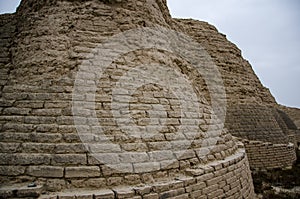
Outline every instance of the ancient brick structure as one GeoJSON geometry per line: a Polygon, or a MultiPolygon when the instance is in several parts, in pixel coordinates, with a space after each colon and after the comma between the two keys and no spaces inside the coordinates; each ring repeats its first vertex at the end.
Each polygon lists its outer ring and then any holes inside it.
{"type": "Polygon", "coordinates": [[[0,147],[0,183],[6,185],[0,191],[2,197],[38,197],[42,192],[43,198],[156,198],[253,198],[254,194],[249,165],[245,150],[249,153],[251,166],[268,168],[289,166],[293,163],[295,152],[289,138],[294,136],[294,132],[277,110],[277,104],[267,89],[263,87],[248,63],[241,56],[240,50],[230,42],[212,26],[206,23],[192,20],[176,20],[171,18],[164,0],[85,0],[24,0],[15,14],[0,15],[0,46],[1,50],[0,65],[1,106],[0,127],[1,132],[0,147]],[[226,94],[222,96],[222,87],[212,91],[209,81],[220,83],[215,70],[208,70],[203,74],[199,74],[192,63],[197,59],[204,65],[215,65],[220,73],[226,94]],[[195,48],[186,44],[191,40],[180,37],[173,45],[165,30],[169,30],[171,36],[187,35],[200,45],[200,58],[195,56],[188,60],[190,54],[195,48]],[[109,45],[101,44],[112,38],[117,41],[119,33],[124,33],[125,42],[115,48],[113,42],[109,45]],[[130,38],[130,30],[141,30],[141,36],[146,32],[148,37],[141,41],[138,34],[130,38]],[[227,99],[227,107],[217,107],[213,103],[227,99]],[[111,63],[101,71],[103,61],[114,57],[111,63]],[[272,163],[284,154],[286,158],[276,165],[272,163]],[[194,95],[183,92],[183,96],[175,89],[190,90],[194,95]],[[231,134],[244,139],[245,148],[231,134]],[[144,48],[125,51],[134,44],[144,48]],[[39,186],[31,188],[25,186],[34,181],[39,186]],[[222,118],[223,108],[227,108],[227,117],[222,118]],[[175,82],[185,81],[189,82],[187,87],[175,82]],[[254,149],[266,149],[266,153],[261,154],[254,149]],[[162,31],[162,39],[155,35],[158,30],[162,31]],[[159,79],[168,80],[171,85],[165,85],[159,79]],[[256,159],[269,162],[271,164],[257,163],[256,159]],[[128,114],[131,120],[121,120],[128,114]],[[175,48],[183,48],[174,52],[169,51],[175,48]],[[225,119],[228,130],[223,128],[225,119]],[[159,78],[157,85],[152,82],[159,78]],[[167,46],[158,50],[157,46],[167,46]],[[143,80],[140,86],[137,79],[143,80]],[[211,78],[205,80],[204,74],[211,78]],[[100,70],[101,76],[97,76],[100,70]]]}
{"type": "Polygon", "coordinates": [[[299,113],[291,110],[298,110],[296,109],[286,109],[289,113],[293,113],[294,121],[290,120],[288,115],[281,111],[282,107],[278,106],[275,100],[268,90],[262,85],[247,61],[242,58],[240,50],[233,44],[227,40],[225,35],[219,34],[214,27],[206,23],[193,20],[181,20],[178,21],[185,31],[206,48],[218,66],[223,78],[226,89],[227,99],[226,121],[225,125],[229,130],[231,134],[240,138],[245,141],[246,150],[251,161],[253,168],[274,168],[291,166],[295,160],[296,156],[294,150],[290,150],[291,146],[290,143],[294,144],[299,136],[299,132],[294,128],[294,124],[299,116],[299,113]],[[268,146],[268,153],[262,154],[261,148],[255,148],[251,141],[259,141],[259,145],[268,146]],[[286,154],[288,158],[282,159],[282,154],[286,154]],[[254,163],[253,160],[259,160],[260,163],[254,163]],[[277,162],[281,159],[280,163],[277,162]]]}
{"type": "Polygon", "coordinates": [[[296,108],[291,108],[283,106],[280,106],[281,113],[283,114],[288,127],[296,132],[294,136],[295,138],[294,140],[295,144],[299,147],[300,143],[300,109],[296,108]]]}
{"type": "Polygon", "coordinates": [[[295,125],[291,124],[289,125],[292,127],[289,127],[295,129],[300,129],[300,109],[295,108],[291,108],[282,106],[279,108],[286,113],[291,119],[294,123],[295,125]],[[296,125],[296,127],[294,126],[296,125]]]}

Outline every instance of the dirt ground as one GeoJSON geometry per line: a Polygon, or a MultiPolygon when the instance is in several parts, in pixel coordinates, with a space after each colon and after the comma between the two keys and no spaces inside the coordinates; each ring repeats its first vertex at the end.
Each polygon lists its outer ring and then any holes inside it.
{"type": "Polygon", "coordinates": [[[255,191],[261,198],[266,199],[300,199],[300,150],[297,153],[297,161],[294,165],[292,169],[277,169],[265,171],[252,171],[252,175],[254,183],[255,191]]]}

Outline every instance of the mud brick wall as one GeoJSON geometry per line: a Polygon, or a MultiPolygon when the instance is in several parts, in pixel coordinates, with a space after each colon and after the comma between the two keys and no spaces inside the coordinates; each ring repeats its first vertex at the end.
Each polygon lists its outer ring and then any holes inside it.
{"type": "MultiPolygon", "coordinates": [[[[160,197],[202,197],[253,198],[253,189],[250,172],[245,154],[239,151],[237,144],[230,133],[247,138],[254,137],[259,140],[288,144],[287,129],[283,122],[273,115],[273,109],[268,107],[275,106],[276,102],[268,90],[263,87],[247,61],[242,58],[241,51],[214,27],[206,23],[192,20],[176,20],[171,18],[165,0],[150,0],[104,1],[92,0],[83,1],[71,0],[23,0],[15,15],[0,15],[1,51],[5,52],[0,57],[1,96],[0,137],[0,183],[5,184],[34,181],[44,186],[45,190],[54,192],[72,188],[108,188],[108,196],[127,194],[141,198],[141,194],[137,191],[128,190],[122,191],[115,190],[115,186],[120,185],[134,186],[141,183],[153,185],[143,198],[160,197]],[[212,110],[212,104],[206,82],[193,68],[191,63],[175,53],[155,49],[139,50],[129,52],[115,60],[107,69],[99,81],[90,81],[95,74],[90,69],[100,64],[89,60],[98,53],[93,50],[101,43],[119,33],[137,28],[156,27],[157,25],[184,33],[195,39],[209,54],[221,73],[226,92],[229,112],[226,123],[230,131],[223,129],[223,124],[212,110]],[[118,93],[123,95],[123,99],[116,99],[117,103],[132,96],[130,113],[135,123],[141,127],[149,125],[149,110],[159,105],[165,109],[167,118],[164,127],[160,133],[150,138],[132,138],[119,129],[112,115],[111,110],[119,111],[111,106],[113,89],[118,79],[130,69],[151,62],[168,66],[170,70],[164,74],[156,74],[159,78],[176,70],[188,77],[196,93],[200,108],[181,113],[180,105],[173,94],[156,85],[149,85],[138,88],[134,94],[118,93]],[[105,132],[106,138],[99,136],[100,128],[94,125],[87,125],[91,107],[87,106],[80,109],[81,119],[74,123],[74,97],[79,104],[95,97],[95,113],[105,132]],[[74,85],[98,85],[98,92],[74,96],[74,85]],[[189,182],[169,182],[168,189],[156,189],[156,183],[165,180],[173,179],[179,175],[187,175],[191,178],[189,182]],[[189,117],[184,134],[177,133],[182,124],[180,118],[181,114],[189,117]],[[94,150],[103,162],[91,155],[90,150],[94,150]],[[92,132],[81,138],[78,131],[92,132]],[[235,104],[253,104],[245,108],[235,104]],[[89,146],[83,145],[83,139],[90,142],[89,146]],[[196,122],[200,122],[196,130],[192,127],[196,122]],[[83,75],[83,79],[77,78],[78,71],[83,75]],[[104,163],[109,163],[113,170],[104,163]],[[256,108],[257,103],[263,106],[256,108]]],[[[161,110],[155,110],[156,118],[162,115],[161,110]]],[[[211,71],[207,74],[214,80],[215,74],[211,71]]],[[[162,126],[162,122],[157,120],[156,126],[162,126]]]]}
{"type": "MultiPolygon", "coordinates": [[[[16,30],[15,21],[15,14],[3,14],[5,15],[0,15],[0,31],[1,33],[0,38],[1,44],[0,42],[0,47],[2,51],[0,58],[1,69],[3,69],[7,64],[11,63],[11,48],[13,40],[13,37],[16,30]]],[[[4,84],[2,83],[1,85],[3,86],[4,84]]]]}
{"type": "Polygon", "coordinates": [[[233,105],[227,108],[226,127],[231,130],[233,135],[238,137],[250,140],[255,140],[265,142],[270,142],[276,144],[288,144],[288,129],[285,125],[284,121],[280,120],[281,119],[277,112],[273,108],[261,105],[255,104],[242,104],[238,105],[233,105]]]}
{"type": "Polygon", "coordinates": [[[280,106],[280,109],[286,113],[293,121],[295,125],[296,125],[299,130],[300,128],[300,109],[296,108],[292,108],[283,106],[280,106]]]}
{"type": "Polygon", "coordinates": [[[283,168],[290,167],[293,165],[297,158],[295,152],[295,148],[294,144],[290,143],[289,145],[282,144],[278,144],[266,143],[259,141],[253,141],[243,140],[244,143],[251,167],[251,168],[264,169],[283,168]],[[278,154],[275,157],[274,154],[278,154]]]}
{"type": "MultiPolygon", "coordinates": [[[[287,118],[285,113],[280,111],[276,102],[269,90],[262,85],[247,61],[242,58],[240,50],[233,44],[226,39],[226,35],[218,33],[216,28],[207,23],[189,19],[176,19],[178,26],[184,27],[185,33],[192,37],[200,43],[207,49],[217,65],[222,76],[226,90],[227,101],[226,120],[225,125],[233,135],[241,138],[266,142],[270,142],[276,144],[284,144],[288,146],[289,142],[296,143],[293,139],[297,137],[293,126],[288,116],[287,118]]],[[[259,153],[249,154],[249,158],[260,158],[259,153]]],[[[272,154],[269,150],[271,156],[276,159],[279,154],[272,154]]],[[[289,151],[289,157],[294,156],[294,151],[289,151]]],[[[292,114],[296,118],[300,114],[292,114]]],[[[291,161],[287,161],[287,164],[291,165],[291,161]]]]}
{"type": "Polygon", "coordinates": [[[295,145],[298,146],[300,145],[300,130],[299,129],[295,131],[295,143],[296,141],[295,145]]]}
{"type": "Polygon", "coordinates": [[[253,186],[250,173],[248,171],[249,167],[246,155],[244,150],[240,149],[235,154],[220,161],[213,162],[194,169],[187,170],[187,175],[176,176],[176,178],[154,183],[150,183],[146,185],[133,186],[131,187],[116,188],[94,191],[77,190],[77,193],[71,192],[62,192],[49,195],[42,195],[41,198],[59,198],[73,197],[102,198],[108,198],[112,199],[117,198],[134,198],[139,199],[146,198],[144,199],[167,198],[179,198],[183,199],[194,198],[241,198],[250,199],[254,198],[253,186]]]}
{"type": "Polygon", "coordinates": [[[296,159],[295,148],[298,134],[297,134],[292,121],[283,113],[276,108],[268,107],[260,105],[251,105],[238,105],[232,106],[227,111],[227,118],[226,122],[227,128],[231,129],[233,133],[232,134],[240,138],[244,138],[243,142],[245,146],[249,161],[252,169],[265,169],[289,167],[293,165],[296,159]],[[245,121],[252,121],[250,123],[245,121]]]}
{"type": "Polygon", "coordinates": [[[243,59],[240,49],[234,44],[227,40],[226,35],[221,33],[213,26],[205,22],[189,19],[176,19],[178,26],[188,35],[200,43],[209,53],[218,67],[223,79],[226,90],[227,100],[228,105],[242,103],[259,103],[275,105],[276,101],[268,89],[263,86],[247,60],[243,59]]]}
{"type": "MultiPolygon", "coordinates": [[[[15,31],[16,28],[15,23],[15,14],[6,14],[4,15],[0,15],[0,51],[1,49],[0,58],[0,95],[2,95],[2,90],[4,86],[7,82],[11,66],[11,55],[11,48],[13,44],[13,38],[15,31]]],[[[1,99],[0,104],[0,111],[7,105],[10,103],[5,101],[1,99]]]]}
{"type": "Polygon", "coordinates": [[[292,108],[281,106],[278,108],[280,109],[286,114],[287,114],[289,119],[293,121],[289,121],[291,127],[289,128],[295,129],[295,138],[297,143],[300,143],[300,109],[294,108],[292,108]]]}
{"type": "MultiPolygon", "coordinates": [[[[184,112],[189,117],[184,134],[176,133],[181,125],[179,104],[175,96],[156,85],[149,85],[138,89],[130,101],[134,120],[138,126],[146,126],[148,121],[147,109],[160,105],[167,109],[165,126],[157,135],[138,139],[128,136],[118,129],[111,113],[112,109],[110,105],[112,89],[115,84],[115,78],[120,77],[126,72],[124,68],[141,64],[146,64],[150,61],[166,65],[175,70],[180,70],[194,81],[193,86],[200,89],[201,78],[190,69],[189,63],[176,55],[153,49],[128,53],[114,62],[107,70],[99,84],[99,88],[95,95],[97,116],[107,136],[105,140],[96,134],[101,130],[96,126],[85,127],[85,123],[75,124],[73,110],[74,84],[80,82],[80,78],[75,81],[78,71],[83,71],[89,67],[86,61],[98,44],[113,35],[123,31],[145,26],[150,27],[158,24],[168,28],[175,26],[167,10],[165,1],[157,0],[116,2],[110,1],[32,1],[22,1],[17,14],[1,16],[2,23],[0,29],[3,39],[8,39],[8,46],[0,46],[6,53],[3,64],[10,67],[4,76],[6,78],[1,89],[1,105],[0,127],[1,131],[0,148],[0,184],[14,184],[33,181],[42,186],[44,191],[54,192],[75,188],[91,189],[108,188],[116,195],[128,194],[114,190],[116,186],[135,186],[142,183],[153,184],[165,180],[173,179],[200,165],[209,165],[216,161],[223,161],[219,166],[202,169],[197,169],[196,173],[207,174],[204,180],[192,175],[190,184],[184,185],[184,181],[167,184],[168,188],[151,188],[146,197],[172,197],[178,195],[188,197],[192,194],[214,195],[243,196],[250,198],[253,191],[250,173],[244,152],[239,158],[234,155],[239,154],[237,144],[212,111],[209,101],[199,92],[197,97],[200,108],[184,112]],[[90,141],[90,145],[84,145],[77,129],[92,132],[83,138],[90,141]],[[241,173],[241,178],[226,182],[225,174],[241,173]],[[95,149],[102,162],[90,153],[91,149],[95,149]],[[196,188],[187,188],[191,185],[201,186],[196,194],[196,188]],[[195,122],[200,122],[196,132],[193,128],[195,122]],[[217,187],[212,185],[215,181],[221,183],[217,187]],[[12,24],[12,18],[17,21],[12,24]],[[209,123],[211,127],[208,132],[209,123]]],[[[89,107],[82,107],[87,109],[80,112],[82,121],[89,116],[89,107]]],[[[74,98],[85,103],[91,96],[87,92],[83,99],[74,98]]],[[[162,115],[162,110],[157,110],[156,115],[162,115]]],[[[92,73],[85,73],[86,77],[92,77],[92,73]]],[[[159,120],[156,126],[162,126],[159,120]]],[[[129,194],[136,193],[131,190],[129,194]]],[[[122,98],[127,99],[129,95],[122,98]]]]}
{"type": "Polygon", "coordinates": [[[228,129],[230,129],[233,135],[246,140],[251,140],[244,142],[251,167],[252,168],[263,169],[289,167],[287,166],[292,166],[296,158],[295,147],[296,139],[295,130],[290,129],[276,108],[259,105],[252,105],[249,104],[245,105],[238,105],[232,106],[227,109],[226,125],[228,129]]]}

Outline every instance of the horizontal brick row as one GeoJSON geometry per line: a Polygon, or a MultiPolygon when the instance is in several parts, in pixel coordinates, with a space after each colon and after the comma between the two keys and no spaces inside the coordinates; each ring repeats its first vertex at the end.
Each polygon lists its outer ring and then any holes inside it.
{"type": "Polygon", "coordinates": [[[278,144],[266,143],[258,141],[250,141],[244,140],[244,143],[247,154],[249,158],[249,161],[251,168],[256,169],[267,169],[282,168],[291,167],[297,159],[294,144],[290,143],[288,145],[284,144],[278,144]]]}
{"type": "Polygon", "coordinates": [[[57,197],[60,199],[81,197],[85,196],[85,198],[127,198],[148,199],[171,198],[203,198],[207,199],[218,198],[253,198],[254,196],[252,180],[247,159],[243,150],[239,150],[236,154],[229,157],[221,161],[212,163],[200,168],[204,172],[189,176],[182,176],[178,177],[174,180],[170,179],[162,182],[151,183],[147,185],[117,188],[95,191],[84,190],[76,189],[79,191],[56,193],[51,195],[41,196],[40,198],[53,198],[57,197]]]}
{"type": "Polygon", "coordinates": [[[262,105],[250,104],[240,104],[238,105],[230,105],[227,109],[226,121],[225,125],[234,136],[245,139],[252,140],[256,140],[264,142],[270,142],[276,144],[288,144],[288,138],[286,134],[286,127],[283,123],[284,123],[278,114],[275,108],[270,107],[262,105]]]}

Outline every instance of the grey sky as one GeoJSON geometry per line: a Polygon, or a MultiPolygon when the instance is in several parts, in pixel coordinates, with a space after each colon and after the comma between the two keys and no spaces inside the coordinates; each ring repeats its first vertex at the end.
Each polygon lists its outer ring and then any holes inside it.
{"type": "Polygon", "coordinates": [[[3,13],[12,13],[16,11],[16,7],[20,4],[20,0],[0,0],[0,11],[1,15],[3,13]]]}
{"type": "MultiPolygon", "coordinates": [[[[278,103],[294,107],[300,107],[300,10],[300,0],[202,0],[168,0],[168,6],[173,17],[184,18],[193,18],[208,22],[216,26],[219,31],[227,35],[228,39],[237,45],[242,51],[244,58],[250,61],[256,73],[264,85],[269,88],[276,99],[278,103]]],[[[20,0],[0,0],[0,13],[14,12],[20,0]]]]}
{"type": "Polygon", "coordinates": [[[170,11],[173,17],[182,18],[193,18],[208,22],[216,26],[219,31],[227,35],[227,38],[238,46],[242,51],[243,57],[249,61],[262,82],[266,87],[270,88],[278,103],[294,107],[300,107],[300,11],[300,0],[203,0],[169,0],[168,3],[170,11]]]}

